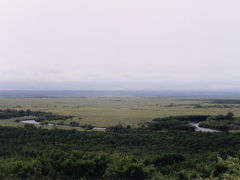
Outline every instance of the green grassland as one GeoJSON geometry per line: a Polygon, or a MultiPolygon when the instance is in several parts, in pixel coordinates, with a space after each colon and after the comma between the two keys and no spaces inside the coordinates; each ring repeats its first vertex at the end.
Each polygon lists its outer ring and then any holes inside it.
{"type": "MultiPolygon", "coordinates": [[[[0,97],[0,108],[3,109],[11,108],[12,109],[22,110],[30,109],[34,111],[39,111],[50,112],[61,115],[74,116],[74,118],[66,120],[66,125],[72,121],[78,122],[80,125],[89,124],[100,127],[107,127],[119,124],[120,123],[125,126],[129,125],[136,127],[145,122],[152,121],[152,119],[159,117],[186,115],[214,115],[225,114],[231,111],[237,116],[240,116],[240,105],[238,101],[236,102],[226,101],[225,105],[223,100],[223,102],[210,101],[210,99],[190,99],[158,98],[134,97],[96,97],[62,98],[20,98],[0,97]]],[[[17,123],[15,119],[0,120],[0,126],[22,126],[22,123],[17,123]]],[[[60,120],[55,122],[60,122],[60,120]]]]}

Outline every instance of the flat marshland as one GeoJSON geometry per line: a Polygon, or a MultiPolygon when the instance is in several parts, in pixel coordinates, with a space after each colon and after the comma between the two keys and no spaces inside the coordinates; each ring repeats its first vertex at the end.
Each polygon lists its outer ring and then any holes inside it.
{"type": "MultiPolygon", "coordinates": [[[[217,115],[221,114],[223,115],[229,112],[233,112],[235,116],[240,116],[240,103],[238,100],[226,99],[186,99],[180,98],[176,99],[172,98],[166,98],[134,97],[87,97],[65,98],[44,98],[0,97],[0,109],[9,109],[24,110],[29,109],[36,111],[50,112],[56,114],[68,116],[73,116],[73,119],[68,119],[64,122],[67,124],[74,121],[81,125],[88,124],[99,127],[107,127],[116,125],[120,123],[124,126],[130,125],[134,127],[137,127],[146,122],[152,121],[154,118],[172,116],[195,115],[217,115]]],[[[10,119],[6,120],[1,120],[0,125],[5,126],[22,126],[22,123],[15,122],[15,119],[10,119]]],[[[61,122],[56,119],[55,123],[61,122]]]]}

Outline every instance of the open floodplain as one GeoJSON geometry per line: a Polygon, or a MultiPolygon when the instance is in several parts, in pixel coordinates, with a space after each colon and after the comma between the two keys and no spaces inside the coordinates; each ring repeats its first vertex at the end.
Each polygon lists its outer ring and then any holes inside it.
{"type": "MultiPolygon", "coordinates": [[[[229,112],[233,112],[235,116],[240,116],[240,101],[235,99],[193,98],[183,99],[185,98],[170,98],[148,97],[75,97],[71,98],[67,97],[66,98],[54,97],[51,98],[45,97],[38,98],[34,97],[0,97],[0,109],[8,109],[25,110],[30,109],[33,111],[38,111],[49,112],[60,115],[67,116],[73,116],[73,119],[66,119],[63,123],[68,124],[74,121],[82,125],[89,124],[98,127],[107,127],[121,124],[124,126],[130,125],[134,127],[138,127],[145,123],[159,117],[194,115],[224,115],[229,112]]],[[[22,126],[22,124],[15,121],[20,118],[0,120],[0,126],[22,126]]],[[[59,119],[50,122],[57,123],[63,120],[59,119]]]]}

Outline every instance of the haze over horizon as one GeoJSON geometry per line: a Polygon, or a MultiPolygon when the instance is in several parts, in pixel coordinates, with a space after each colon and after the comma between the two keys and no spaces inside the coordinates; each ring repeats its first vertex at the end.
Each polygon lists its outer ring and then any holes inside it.
{"type": "Polygon", "coordinates": [[[147,1],[141,0],[124,0],[120,1],[104,0],[99,1],[95,0],[68,0],[47,0],[35,1],[25,0],[21,1],[9,0],[0,2],[0,90],[123,90],[177,90],[182,91],[186,90],[197,91],[240,91],[240,75],[239,71],[240,63],[240,13],[239,9],[240,1],[232,0],[228,1],[218,0],[206,1],[177,0],[163,1],[151,0],[147,1]]]}

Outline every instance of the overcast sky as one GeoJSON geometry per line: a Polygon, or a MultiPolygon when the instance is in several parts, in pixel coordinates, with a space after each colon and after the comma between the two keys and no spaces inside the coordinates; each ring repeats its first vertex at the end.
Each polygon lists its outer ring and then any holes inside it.
{"type": "Polygon", "coordinates": [[[5,0],[1,0],[0,5],[0,89],[53,89],[96,90],[100,89],[119,90],[129,89],[136,90],[240,90],[240,0],[131,0],[5,0]]]}

